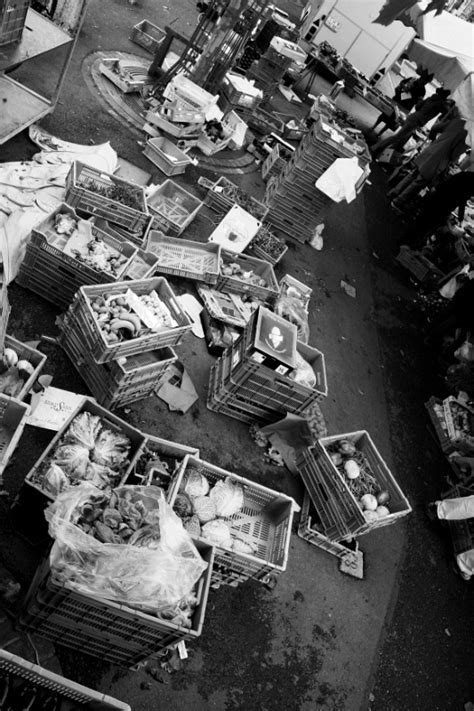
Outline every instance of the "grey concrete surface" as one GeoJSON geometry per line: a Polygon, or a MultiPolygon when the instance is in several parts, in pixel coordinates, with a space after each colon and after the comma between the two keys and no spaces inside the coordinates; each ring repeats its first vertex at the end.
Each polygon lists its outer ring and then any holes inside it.
{"type": "MultiPolygon", "coordinates": [[[[473,649],[464,621],[470,607],[465,585],[449,577],[445,542],[425,524],[421,509],[424,501],[438,492],[444,472],[442,459],[426,434],[423,416],[424,379],[429,376],[419,334],[420,318],[411,308],[413,293],[392,262],[401,226],[389,211],[384,177],[377,168],[371,182],[353,204],[333,206],[325,219],[324,248],[320,253],[307,246],[291,246],[276,275],[292,274],[314,288],[310,314],[311,344],[325,352],[330,393],[322,408],[331,434],[367,428],[412,503],[415,512],[404,522],[360,538],[365,555],[366,580],[358,581],[339,574],[335,560],[292,534],[288,568],[273,592],[256,583],[211,592],[202,638],[189,645],[190,657],[183,670],[159,684],[142,671],[129,673],[57,647],[64,674],[128,702],[135,711],[196,709],[275,711],[352,710],[372,707],[373,711],[453,711],[469,700],[469,673],[465,658],[473,649]],[[347,296],[340,288],[341,278],[356,286],[356,299],[347,296]],[[448,624],[452,638],[442,631],[448,624]],[[151,690],[140,687],[151,680],[151,690]],[[447,667],[454,655],[457,665],[447,667]]],[[[92,0],[58,109],[42,124],[62,138],[84,143],[108,141],[123,157],[145,170],[151,170],[134,135],[105,110],[84,82],[82,68],[91,52],[110,50],[141,52],[127,39],[132,26],[145,17],[161,26],[171,24],[190,34],[196,14],[191,0],[159,5],[147,0],[131,7],[125,0],[92,0]]],[[[264,464],[244,425],[206,410],[205,403],[208,370],[212,361],[203,343],[190,336],[178,350],[198,390],[200,402],[182,417],[171,413],[155,398],[133,406],[125,417],[146,431],[200,447],[203,458],[302,500],[302,484],[285,470],[264,464]]],[[[54,335],[56,310],[29,293],[13,285],[11,330],[20,338],[32,339],[44,333],[54,335]]],[[[2,554],[26,585],[34,572],[39,553],[16,539],[4,524],[2,554]]],[[[14,494],[46,437],[27,427],[26,442],[6,477],[7,488],[14,494]]],[[[57,386],[85,392],[77,376],[57,348],[46,347],[57,386]]],[[[23,159],[31,148],[22,136],[6,145],[1,159],[23,159]]],[[[208,220],[200,216],[185,236],[205,239],[211,229],[208,220]]],[[[262,195],[263,185],[257,172],[238,180],[253,194],[262,195]]],[[[190,171],[184,180],[190,189],[198,171],[190,171]]]]}

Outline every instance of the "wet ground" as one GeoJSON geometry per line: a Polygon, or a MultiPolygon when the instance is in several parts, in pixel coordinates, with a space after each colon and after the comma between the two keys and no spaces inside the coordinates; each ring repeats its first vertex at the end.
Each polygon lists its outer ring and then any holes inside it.
{"type": "MultiPolygon", "coordinates": [[[[450,572],[450,547],[442,532],[426,521],[422,506],[441,491],[448,468],[429,433],[423,404],[431,394],[443,395],[443,384],[435,369],[436,356],[422,345],[423,318],[413,304],[416,293],[393,259],[404,227],[391,213],[385,194],[386,176],[375,166],[371,182],[353,204],[333,206],[325,219],[324,250],[316,253],[309,245],[291,246],[276,276],[289,273],[313,287],[310,317],[310,343],[325,353],[330,393],[322,407],[331,434],[367,428],[410,501],[414,511],[406,521],[360,538],[365,555],[365,581],[357,581],[339,573],[335,559],[292,535],[288,568],[273,592],[256,583],[211,592],[202,638],[189,645],[190,657],[182,671],[156,682],[143,672],[128,673],[57,647],[64,674],[129,702],[135,711],[192,709],[253,710],[372,709],[376,711],[455,711],[472,698],[472,584],[463,583],[450,572]],[[355,300],[340,290],[341,278],[356,286],[355,300]]],[[[137,144],[137,137],[105,111],[83,80],[83,68],[91,51],[112,49],[141,52],[127,40],[130,28],[146,16],[161,26],[172,21],[189,32],[195,14],[191,3],[183,2],[157,10],[151,0],[134,7],[121,0],[92,4],[57,112],[44,121],[44,126],[64,139],[85,143],[109,140],[120,155],[147,170],[151,169],[137,144]]],[[[209,412],[205,406],[208,371],[212,360],[203,343],[191,336],[177,349],[199,392],[200,400],[185,416],[174,415],[156,398],[134,406],[124,416],[143,430],[200,447],[203,458],[293,496],[301,503],[302,484],[283,469],[265,465],[244,424],[209,412]]],[[[14,284],[9,295],[13,307],[9,331],[25,341],[56,333],[55,318],[60,312],[14,284]]],[[[40,552],[13,533],[3,510],[0,556],[26,586],[34,573],[40,552]]],[[[50,436],[41,430],[27,428],[13,463],[4,477],[12,498],[50,436]]],[[[43,346],[49,360],[46,370],[53,373],[55,386],[87,392],[65,357],[54,345],[43,346]]],[[[24,160],[34,149],[23,136],[2,147],[2,160],[24,160]]],[[[262,195],[263,185],[257,172],[235,179],[255,195],[262,195]]],[[[205,239],[211,228],[203,213],[184,236],[205,239]]],[[[200,170],[188,172],[184,182],[198,193],[193,184],[200,170]]]]}

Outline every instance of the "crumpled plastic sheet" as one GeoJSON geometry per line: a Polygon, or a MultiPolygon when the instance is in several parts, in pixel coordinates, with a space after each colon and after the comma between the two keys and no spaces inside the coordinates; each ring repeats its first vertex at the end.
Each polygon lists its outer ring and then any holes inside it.
{"type": "Polygon", "coordinates": [[[117,154],[108,142],[104,144],[88,146],[67,142],[53,136],[37,126],[31,126],[29,130],[30,137],[42,150],[35,156],[33,161],[12,162],[0,164],[0,246],[3,262],[3,276],[6,283],[10,283],[17,275],[24,257],[27,243],[33,227],[63,202],[65,197],[65,184],[72,162],[76,160],[95,168],[111,173],[116,170],[118,162],[117,154]]]}
{"type": "Polygon", "coordinates": [[[154,549],[135,545],[102,542],[85,532],[77,525],[80,507],[103,493],[90,483],[85,483],[62,492],[44,512],[49,524],[49,533],[55,542],[50,554],[50,564],[56,578],[79,592],[133,606],[156,613],[178,602],[189,594],[207,566],[200,555],[181,521],[166,501],[162,490],[157,487],[125,486],[117,487],[115,491],[124,506],[128,491],[133,495],[133,501],[138,500],[143,503],[152,520],[158,519],[161,538],[154,549]]]}

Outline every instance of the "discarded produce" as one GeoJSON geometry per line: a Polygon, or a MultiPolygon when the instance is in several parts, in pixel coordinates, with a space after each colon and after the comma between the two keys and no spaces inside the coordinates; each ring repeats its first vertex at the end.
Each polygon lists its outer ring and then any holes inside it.
{"type": "Polygon", "coordinates": [[[193,589],[206,566],[181,522],[166,502],[162,491],[156,487],[122,486],[102,491],[84,481],[80,486],[61,493],[45,512],[51,536],[56,540],[51,555],[51,567],[56,580],[99,597],[115,600],[151,612],[161,618],[185,627],[191,627],[194,609],[198,601],[193,589]]]}
{"type": "Polygon", "coordinates": [[[253,239],[250,244],[250,248],[257,248],[268,255],[272,261],[278,260],[282,254],[286,251],[286,245],[284,241],[273,234],[266,225],[262,225],[253,239]]]}
{"type": "Polygon", "coordinates": [[[252,270],[244,270],[239,263],[227,257],[223,257],[221,262],[220,271],[221,276],[231,277],[247,283],[253,285],[261,287],[268,288],[268,282],[257,274],[252,270]]]}
{"type": "Polygon", "coordinates": [[[0,392],[11,397],[17,397],[24,385],[35,372],[35,366],[25,359],[19,359],[17,353],[11,348],[5,348],[3,355],[0,360],[0,392]]]}
{"type": "Polygon", "coordinates": [[[122,294],[114,295],[103,295],[90,300],[90,305],[98,327],[105,340],[110,344],[138,338],[151,332],[166,328],[173,328],[177,326],[167,306],[154,291],[147,295],[139,296],[133,293],[131,297],[127,291],[122,294]],[[140,310],[140,316],[136,311],[140,310]],[[146,324],[144,320],[153,326],[146,324]]]}

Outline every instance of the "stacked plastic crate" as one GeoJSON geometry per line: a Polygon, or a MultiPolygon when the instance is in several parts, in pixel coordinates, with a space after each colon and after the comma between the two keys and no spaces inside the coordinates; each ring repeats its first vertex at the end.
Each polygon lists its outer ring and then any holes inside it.
{"type": "MultiPolygon", "coordinates": [[[[35,633],[53,642],[124,667],[130,668],[180,642],[197,638],[202,631],[213,567],[214,551],[210,544],[197,540],[195,544],[201,558],[208,564],[193,588],[196,604],[189,626],[179,618],[157,617],[149,611],[122,601],[119,595],[113,600],[94,594],[91,589],[83,590],[80,585],[74,585],[74,576],[70,579],[64,579],[64,567],[55,565],[55,558],[43,562],[38,569],[22,607],[18,625],[26,631],[35,633]]],[[[167,503],[171,503],[172,483],[182,475],[189,457],[199,455],[199,450],[143,433],[89,399],[85,399],[70,416],[26,476],[25,483],[48,501],[57,499],[58,491],[48,477],[51,460],[67,434],[73,421],[84,414],[99,418],[102,425],[109,431],[125,436],[130,443],[127,459],[123,464],[118,485],[148,487],[156,493],[158,485],[165,494],[167,503]]],[[[58,539],[59,545],[67,547],[67,541],[58,539]]],[[[82,543],[86,534],[81,531],[82,543]]],[[[119,583],[118,589],[126,596],[119,583]]],[[[77,479],[72,484],[79,483],[77,479]]]]}
{"type": "Polygon", "coordinates": [[[158,277],[150,279],[126,281],[80,288],[64,317],[58,341],[62,346],[93,395],[102,406],[109,408],[117,408],[152,395],[161,379],[177,357],[172,348],[179,343],[192,325],[189,318],[180,307],[173,292],[164,278],[158,277]],[[155,330],[146,306],[142,310],[140,297],[149,297],[164,305],[175,325],[155,330]],[[116,309],[118,333],[112,340],[101,328],[101,314],[97,305],[99,300],[103,305],[102,310],[116,309]],[[138,330],[125,322],[120,323],[120,308],[116,300],[121,304],[126,303],[135,323],[141,323],[138,330]],[[140,317],[133,309],[140,310],[140,317]]]}
{"type": "Polygon", "coordinates": [[[144,278],[152,272],[156,263],[156,259],[120,234],[104,220],[91,221],[80,218],[74,209],[63,203],[33,228],[16,281],[20,285],[32,291],[60,308],[67,308],[79,288],[85,285],[112,282],[120,278],[144,278]]]}
{"type": "Polygon", "coordinates": [[[320,221],[323,212],[332,200],[314,186],[318,178],[339,158],[361,157],[361,151],[365,148],[359,142],[345,135],[343,131],[338,131],[318,117],[310,130],[302,139],[298,147],[278,176],[269,180],[266,190],[265,201],[268,207],[266,221],[299,242],[304,242],[310,239],[320,221]]]}
{"type": "Polygon", "coordinates": [[[248,78],[255,80],[257,86],[262,89],[264,101],[268,101],[271,98],[277,89],[278,85],[291,65],[293,60],[289,57],[282,53],[275,47],[271,45],[265,53],[257,62],[252,65],[247,74],[248,78]]]}
{"type": "Polygon", "coordinates": [[[166,87],[161,101],[155,100],[151,101],[145,117],[146,123],[144,128],[147,133],[154,137],[159,137],[161,132],[178,139],[188,142],[196,142],[204,125],[206,112],[217,103],[218,97],[211,94],[200,87],[189,79],[180,74],[170,81],[166,87]]]}
{"type": "Polygon", "coordinates": [[[324,356],[319,350],[297,341],[297,327],[260,306],[253,314],[241,337],[217,361],[211,370],[207,404],[209,409],[248,423],[259,422],[275,422],[285,417],[287,413],[302,415],[316,403],[327,395],[327,385],[324,356]],[[298,359],[303,360],[310,366],[314,374],[314,387],[296,381],[294,375],[298,359]]]}

